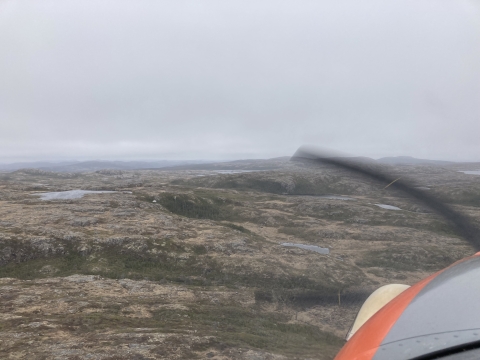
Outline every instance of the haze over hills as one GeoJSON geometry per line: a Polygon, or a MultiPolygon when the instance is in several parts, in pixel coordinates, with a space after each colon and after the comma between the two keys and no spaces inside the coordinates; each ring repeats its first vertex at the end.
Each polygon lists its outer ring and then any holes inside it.
{"type": "Polygon", "coordinates": [[[180,165],[169,167],[165,167],[164,170],[248,170],[272,170],[283,166],[290,161],[290,156],[286,156],[282,157],[278,157],[269,159],[251,159],[239,160],[224,162],[214,162],[199,164],[190,164],[180,165]]]}
{"type": "Polygon", "coordinates": [[[80,161],[70,161],[56,162],[40,161],[35,162],[26,162],[4,163],[0,163],[0,170],[7,171],[13,171],[21,169],[30,168],[45,168],[63,166],[67,166],[75,164],[80,163],[80,161]]]}
{"type": "MultiPolygon", "coordinates": [[[[290,156],[285,156],[268,159],[249,159],[229,161],[189,160],[169,160],[147,161],[110,161],[106,160],[78,161],[48,162],[44,161],[34,162],[21,162],[5,164],[0,164],[0,171],[9,172],[16,171],[22,169],[37,169],[56,172],[88,172],[106,169],[113,170],[130,170],[153,169],[176,170],[240,170],[244,169],[253,170],[271,170],[285,165],[285,163],[290,161],[290,156]]],[[[356,161],[367,162],[376,162],[389,165],[447,165],[460,164],[462,163],[440,160],[433,160],[416,158],[409,156],[400,156],[396,157],[384,157],[376,160],[368,157],[353,157],[356,161]]]]}
{"type": "MultiPolygon", "coordinates": [[[[197,164],[187,164],[162,168],[165,170],[240,170],[244,169],[253,170],[271,170],[285,166],[285,163],[289,162],[291,158],[290,156],[286,156],[268,159],[248,159],[225,162],[221,162],[197,164]]],[[[435,160],[421,159],[408,156],[390,157],[381,158],[376,160],[372,158],[360,156],[349,157],[352,161],[363,163],[378,163],[390,165],[441,165],[462,164],[449,161],[435,160]]]]}
{"type": "Polygon", "coordinates": [[[384,164],[397,165],[418,165],[422,164],[422,165],[426,164],[431,165],[445,165],[452,164],[456,163],[451,161],[437,160],[433,160],[416,158],[409,156],[398,156],[396,157],[384,157],[376,160],[379,162],[384,164]]]}
{"type": "Polygon", "coordinates": [[[148,161],[111,161],[96,160],[92,161],[75,161],[53,162],[23,162],[7,164],[0,164],[0,171],[14,171],[27,168],[44,170],[58,172],[84,172],[95,171],[104,169],[123,170],[154,169],[191,164],[196,164],[209,163],[212,161],[200,160],[170,160],[148,161]]]}

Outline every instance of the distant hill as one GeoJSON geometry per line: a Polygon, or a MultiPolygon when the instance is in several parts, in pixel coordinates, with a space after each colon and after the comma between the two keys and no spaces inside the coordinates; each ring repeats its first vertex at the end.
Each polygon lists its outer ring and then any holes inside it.
{"type": "Polygon", "coordinates": [[[164,167],[163,170],[233,170],[271,170],[279,168],[289,164],[290,159],[289,155],[284,157],[280,157],[268,159],[252,159],[240,160],[225,162],[215,162],[199,164],[189,164],[177,166],[168,167],[164,167]]]}
{"type": "MultiPolygon", "coordinates": [[[[0,171],[9,172],[25,169],[36,169],[57,172],[88,172],[102,170],[132,170],[151,169],[176,170],[270,170],[292,166],[296,166],[290,162],[290,156],[267,159],[251,159],[231,161],[217,162],[201,160],[193,160],[173,161],[169,160],[149,161],[105,161],[101,160],[93,161],[75,161],[53,162],[31,162],[4,164],[0,164],[0,171]]],[[[364,163],[378,163],[394,165],[447,165],[456,163],[447,161],[420,159],[407,156],[401,156],[397,157],[386,157],[376,160],[364,157],[351,157],[351,160],[364,163]]]]}
{"type": "Polygon", "coordinates": [[[75,164],[80,162],[78,161],[65,161],[63,162],[20,162],[5,164],[0,164],[0,170],[5,171],[15,171],[21,169],[27,169],[25,168],[34,169],[47,168],[61,166],[66,166],[75,164]]]}
{"type": "Polygon", "coordinates": [[[436,160],[422,159],[416,158],[409,156],[399,156],[397,157],[384,157],[376,160],[378,162],[393,165],[443,165],[454,164],[454,162],[448,161],[436,160]]]}
{"type": "Polygon", "coordinates": [[[37,169],[58,172],[85,172],[102,170],[106,169],[113,170],[126,170],[149,169],[154,169],[192,164],[198,164],[207,163],[208,161],[197,160],[185,161],[179,161],[161,160],[159,161],[80,161],[60,162],[56,163],[52,162],[30,162],[6,164],[0,164],[0,171],[14,171],[22,169],[37,169]]]}

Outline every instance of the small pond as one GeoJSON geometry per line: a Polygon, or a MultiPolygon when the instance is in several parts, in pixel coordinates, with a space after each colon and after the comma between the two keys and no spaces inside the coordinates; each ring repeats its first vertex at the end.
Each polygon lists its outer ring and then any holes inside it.
{"type": "Polygon", "coordinates": [[[77,199],[82,198],[84,195],[89,194],[110,193],[114,193],[117,191],[101,191],[79,190],[71,190],[69,191],[53,192],[37,193],[31,195],[40,196],[40,200],[62,200],[77,199]]]}
{"type": "Polygon", "coordinates": [[[402,209],[395,206],[383,204],[374,204],[377,206],[384,209],[393,210],[400,210],[402,209]]]}
{"type": "Polygon", "coordinates": [[[476,175],[480,175],[480,170],[475,170],[471,171],[458,171],[463,173],[465,174],[476,175]]]}
{"type": "Polygon", "coordinates": [[[330,251],[329,252],[329,248],[324,248],[317,246],[313,245],[309,245],[290,243],[283,243],[280,245],[288,247],[295,247],[303,249],[308,250],[314,251],[321,254],[325,254],[328,255],[330,251]]]}

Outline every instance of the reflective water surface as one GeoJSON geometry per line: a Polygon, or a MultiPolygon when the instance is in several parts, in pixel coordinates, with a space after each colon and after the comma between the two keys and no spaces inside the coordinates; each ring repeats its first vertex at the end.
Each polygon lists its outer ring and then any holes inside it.
{"type": "Polygon", "coordinates": [[[463,173],[465,174],[476,175],[480,175],[480,170],[475,170],[471,171],[458,171],[463,173]]]}
{"type": "Polygon", "coordinates": [[[81,198],[85,195],[88,194],[111,193],[115,193],[117,191],[101,191],[79,190],[71,190],[69,191],[54,192],[38,193],[31,195],[40,196],[40,200],[59,200],[76,199],[81,198]]]}
{"type": "Polygon", "coordinates": [[[329,248],[324,248],[317,246],[313,245],[309,245],[290,243],[283,243],[280,245],[288,247],[295,247],[313,251],[317,252],[321,254],[324,254],[328,255],[330,251],[329,252],[329,248]]]}
{"type": "Polygon", "coordinates": [[[395,206],[383,204],[375,204],[375,205],[384,209],[393,210],[400,210],[402,209],[395,206]]]}

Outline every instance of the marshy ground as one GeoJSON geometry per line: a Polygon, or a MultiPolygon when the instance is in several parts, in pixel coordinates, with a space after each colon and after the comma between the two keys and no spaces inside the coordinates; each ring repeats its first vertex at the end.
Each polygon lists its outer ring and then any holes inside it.
{"type": "MultiPolygon", "coordinates": [[[[0,358],[12,359],[331,359],[339,349],[359,307],[374,289],[388,283],[412,284],[474,251],[452,231],[447,221],[415,201],[369,180],[329,167],[310,167],[280,159],[272,161],[240,162],[179,170],[103,171],[88,173],[55,173],[38,170],[22,170],[0,175],[0,358]],[[116,192],[86,194],[81,198],[43,200],[36,194],[80,189],[116,192]],[[284,247],[281,243],[314,245],[329,249],[329,255],[294,247],[284,247]],[[402,210],[383,209],[378,204],[394,206],[402,210]]],[[[391,170],[415,182],[480,223],[480,176],[461,173],[457,170],[478,170],[479,164],[441,166],[397,166],[391,170]]]]}

